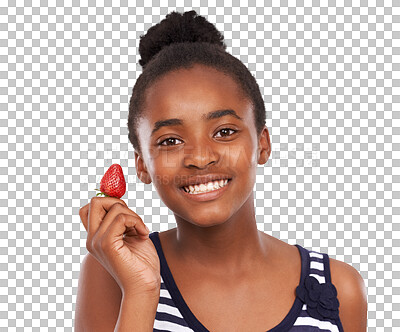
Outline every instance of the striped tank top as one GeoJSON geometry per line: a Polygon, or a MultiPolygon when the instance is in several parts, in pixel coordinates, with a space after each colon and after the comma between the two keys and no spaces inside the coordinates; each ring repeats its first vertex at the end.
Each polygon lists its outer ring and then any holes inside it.
{"type": "MultiPolygon", "coordinates": [[[[301,256],[301,275],[300,282],[296,290],[296,297],[293,305],[289,312],[279,324],[266,332],[343,332],[343,328],[339,317],[337,293],[335,287],[331,282],[329,259],[328,255],[306,249],[296,244],[301,256]]],[[[152,232],[150,238],[154,244],[160,260],[161,280],[160,296],[153,329],[154,332],[210,332],[196,317],[191,311],[182,296],[174,280],[164,255],[159,238],[159,232],[152,232]]]]}

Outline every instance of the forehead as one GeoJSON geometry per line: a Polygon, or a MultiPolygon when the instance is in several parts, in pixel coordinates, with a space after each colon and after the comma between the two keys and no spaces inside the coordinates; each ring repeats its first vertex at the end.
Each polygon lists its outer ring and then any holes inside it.
{"type": "Polygon", "coordinates": [[[242,113],[244,118],[251,103],[235,80],[231,77],[216,69],[203,65],[197,64],[190,68],[186,68],[167,73],[151,85],[146,91],[144,107],[144,117],[153,122],[158,118],[171,118],[175,117],[184,118],[189,116],[192,119],[200,119],[203,114],[218,109],[233,109],[238,113],[242,113]]]}

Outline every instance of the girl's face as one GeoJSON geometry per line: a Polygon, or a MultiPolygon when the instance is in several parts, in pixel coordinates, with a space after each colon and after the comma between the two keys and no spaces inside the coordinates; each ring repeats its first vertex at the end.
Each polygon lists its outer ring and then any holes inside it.
{"type": "Polygon", "coordinates": [[[224,223],[243,206],[249,199],[253,200],[253,189],[255,181],[257,164],[265,164],[270,154],[270,142],[267,128],[257,137],[252,106],[233,79],[219,71],[203,65],[196,65],[189,69],[182,69],[167,74],[153,84],[146,92],[144,116],[140,121],[138,127],[138,134],[141,143],[142,155],[135,154],[135,160],[138,177],[145,183],[153,183],[161,199],[176,216],[200,227],[205,227],[224,223]],[[219,178],[230,179],[225,187],[207,195],[187,194],[182,187],[191,182],[196,176],[214,175],[219,178]]]}

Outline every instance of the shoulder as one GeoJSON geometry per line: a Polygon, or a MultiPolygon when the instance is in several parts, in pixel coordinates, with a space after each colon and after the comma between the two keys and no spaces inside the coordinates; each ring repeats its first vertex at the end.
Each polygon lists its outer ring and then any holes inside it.
{"type": "Polygon", "coordinates": [[[356,269],[350,265],[341,261],[331,258],[330,259],[331,281],[335,286],[337,290],[339,303],[339,316],[343,326],[344,331],[365,332],[367,327],[367,291],[362,277],[356,269]]]}

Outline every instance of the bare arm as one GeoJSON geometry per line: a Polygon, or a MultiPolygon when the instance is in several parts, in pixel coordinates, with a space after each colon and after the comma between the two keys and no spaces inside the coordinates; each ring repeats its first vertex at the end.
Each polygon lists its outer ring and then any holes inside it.
{"type": "Polygon", "coordinates": [[[137,295],[123,295],[118,285],[113,278],[94,257],[89,252],[84,259],[81,265],[75,314],[75,331],[78,332],[105,332],[116,331],[120,332],[127,331],[152,331],[153,327],[158,299],[155,294],[148,294],[148,297],[137,295]]]}
{"type": "Polygon", "coordinates": [[[79,281],[75,314],[75,332],[100,331],[113,331],[118,318],[122,296],[120,288],[112,277],[92,255],[88,252],[81,265],[81,269],[79,277],[79,281]]]}
{"type": "Polygon", "coordinates": [[[134,331],[141,332],[152,332],[158,303],[159,293],[160,292],[152,294],[144,294],[140,295],[136,294],[124,294],[118,319],[114,332],[130,332],[134,331]]]}
{"type": "Polygon", "coordinates": [[[338,299],[340,304],[339,309],[339,314],[343,327],[344,331],[365,332],[367,331],[367,291],[363,279],[357,270],[350,265],[346,263],[330,258],[331,273],[332,279],[332,283],[336,286],[338,294],[338,299]]]}

